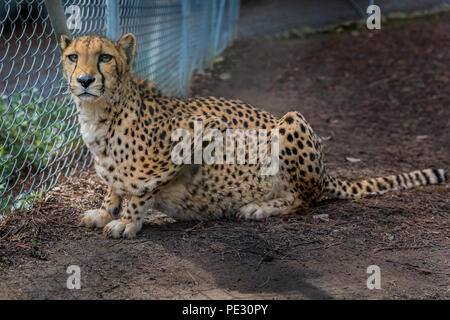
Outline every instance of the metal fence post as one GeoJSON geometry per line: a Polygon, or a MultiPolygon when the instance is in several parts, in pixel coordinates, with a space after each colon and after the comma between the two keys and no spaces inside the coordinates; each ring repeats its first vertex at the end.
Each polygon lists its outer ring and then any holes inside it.
{"type": "Polygon", "coordinates": [[[201,40],[201,49],[202,47],[201,59],[199,60],[200,64],[201,67],[206,66],[209,61],[210,56],[209,55],[209,45],[208,47],[211,28],[211,22],[210,15],[211,11],[210,7],[213,3],[209,0],[205,5],[204,9],[201,12],[202,19],[201,40]]]}
{"type": "Polygon", "coordinates": [[[182,25],[181,46],[181,50],[180,69],[180,73],[181,87],[185,95],[189,95],[190,91],[190,85],[191,79],[190,70],[190,64],[189,39],[189,30],[190,8],[190,0],[182,0],[182,25]]]}
{"type": "MultiPolygon", "coordinates": [[[[348,0],[348,1],[353,8],[360,14],[363,19],[364,19],[368,16],[367,15],[365,11],[365,10],[358,5],[355,0],[348,0]]],[[[374,5],[374,0],[369,0],[369,6],[374,5]]]]}
{"type": "Polygon", "coordinates": [[[115,41],[119,39],[120,35],[120,27],[119,4],[119,0],[106,0],[106,34],[107,38],[108,38],[115,41]]]}
{"type": "Polygon", "coordinates": [[[220,31],[221,30],[223,17],[225,4],[225,0],[221,0],[218,14],[217,26],[215,34],[215,41],[214,43],[215,49],[216,51],[219,43],[220,31]]]}
{"type": "Polygon", "coordinates": [[[227,44],[229,44],[234,40],[235,36],[235,31],[236,15],[236,11],[237,1],[235,0],[228,0],[229,2],[228,14],[227,31],[227,44]]]}
{"type": "Polygon", "coordinates": [[[240,0],[232,0],[234,4],[234,11],[233,13],[234,17],[233,26],[232,24],[233,31],[232,36],[232,40],[235,40],[238,36],[238,26],[240,10],[240,0]]]}
{"type": "Polygon", "coordinates": [[[215,39],[215,29],[217,21],[217,1],[219,0],[211,0],[211,18],[210,37],[209,41],[210,45],[210,55],[209,59],[211,60],[216,54],[215,39]]]}
{"type": "Polygon", "coordinates": [[[54,31],[56,38],[59,44],[61,35],[71,36],[71,34],[67,27],[63,6],[60,0],[45,0],[45,6],[49,16],[50,21],[54,31]]]}

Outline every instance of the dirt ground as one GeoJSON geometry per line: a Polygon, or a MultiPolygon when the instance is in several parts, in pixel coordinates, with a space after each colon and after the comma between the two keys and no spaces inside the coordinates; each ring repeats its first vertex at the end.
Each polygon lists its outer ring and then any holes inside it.
{"type": "MultiPolygon", "coordinates": [[[[423,187],[354,201],[327,201],[307,211],[284,217],[271,218],[263,222],[217,221],[199,223],[175,222],[156,212],[146,221],[143,230],[134,241],[106,239],[99,231],[76,227],[82,212],[100,205],[105,190],[93,172],[84,172],[80,178],[74,178],[56,187],[32,210],[8,215],[0,226],[0,298],[15,299],[241,299],[450,299],[450,251],[450,199],[449,184],[423,187]],[[366,285],[367,267],[375,264],[381,269],[381,290],[369,290],[366,285]],[[81,290],[66,289],[68,265],[78,265],[81,269],[81,290]]],[[[259,40],[239,42],[226,52],[224,62],[217,64],[214,71],[194,79],[194,94],[239,98],[281,116],[288,110],[299,110],[325,140],[326,164],[332,174],[352,180],[431,167],[450,169],[450,24],[447,16],[395,25],[375,32],[366,30],[342,34],[291,40],[259,40]],[[231,80],[219,80],[224,73],[229,73],[231,80]],[[347,161],[348,157],[361,159],[357,162],[347,161]]]]}

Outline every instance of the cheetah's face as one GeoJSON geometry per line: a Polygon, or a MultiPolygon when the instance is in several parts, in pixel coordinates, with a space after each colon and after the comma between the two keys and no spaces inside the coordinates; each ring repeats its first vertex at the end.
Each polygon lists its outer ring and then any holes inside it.
{"type": "Polygon", "coordinates": [[[63,35],[61,39],[63,70],[64,75],[67,80],[73,96],[81,100],[88,101],[93,101],[105,95],[112,94],[117,87],[130,72],[130,67],[133,63],[136,51],[136,40],[133,34],[125,34],[119,41],[115,42],[105,38],[97,36],[84,36],[72,40],[68,37],[63,35]]]}

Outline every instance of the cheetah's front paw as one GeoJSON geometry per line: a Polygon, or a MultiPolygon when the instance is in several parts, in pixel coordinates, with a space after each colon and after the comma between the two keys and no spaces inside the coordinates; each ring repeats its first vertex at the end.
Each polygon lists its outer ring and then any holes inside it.
{"type": "Polygon", "coordinates": [[[114,238],[118,238],[123,237],[129,239],[135,238],[136,234],[142,229],[135,223],[125,220],[121,219],[117,219],[110,222],[104,227],[103,231],[104,235],[114,238]]]}
{"type": "Polygon", "coordinates": [[[95,209],[93,210],[89,210],[84,213],[81,220],[81,224],[89,228],[95,228],[93,227],[101,228],[103,227],[112,220],[112,218],[110,214],[105,210],[101,209],[95,209]]]}

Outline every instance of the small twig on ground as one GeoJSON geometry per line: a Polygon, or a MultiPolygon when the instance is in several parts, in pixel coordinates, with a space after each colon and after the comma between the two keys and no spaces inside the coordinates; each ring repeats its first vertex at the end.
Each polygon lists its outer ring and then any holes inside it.
{"type": "Polygon", "coordinates": [[[186,232],[190,232],[198,228],[198,227],[203,225],[204,223],[202,222],[200,222],[196,224],[192,227],[185,229],[183,230],[186,232]]]}
{"type": "Polygon", "coordinates": [[[186,269],[187,274],[191,277],[194,283],[194,285],[198,285],[198,282],[191,273],[187,270],[186,269]]]}
{"type": "Polygon", "coordinates": [[[374,249],[374,253],[376,253],[380,251],[389,250],[408,250],[419,249],[431,247],[433,246],[429,245],[424,245],[422,246],[391,246],[379,248],[374,249]]]}
{"type": "Polygon", "coordinates": [[[259,288],[261,288],[265,286],[270,280],[270,277],[267,277],[267,279],[263,284],[259,285],[259,288]]]}
{"type": "Polygon", "coordinates": [[[325,246],[320,246],[308,249],[309,250],[324,250],[334,246],[337,246],[343,244],[343,242],[334,242],[336,243],[332,243],[325,246]]]}

